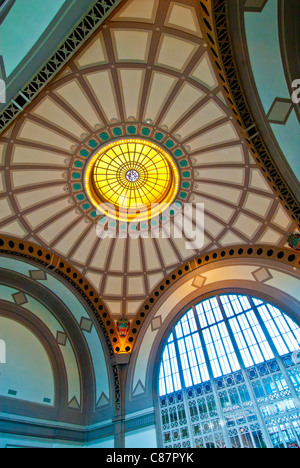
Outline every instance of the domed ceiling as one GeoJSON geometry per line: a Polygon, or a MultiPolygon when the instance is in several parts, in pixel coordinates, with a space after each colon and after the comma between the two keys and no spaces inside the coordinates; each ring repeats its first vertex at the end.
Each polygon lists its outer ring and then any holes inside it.
{"type": "Polygon", "coordinates": [[[233,245],[271,244],[283,247],[296,226],[288,216],[252,158],[224,98],[211,64],[207,45],[202,37],[199,20],[198,2],[191,0],[129,0],[122,2],[79,52],[70,60],[58,77],[47,86],[0,138],[1,177],[0,182],[0,232],[34,242],[54,252],[76,267],[96,288],[115,319],[125,316],[132,318],[158,282],[184,261],[199,253],[233,245]],[[142,137],[157,144],[171,154],[181,177],[176,202],[205,203],[205,242],[200,250],[186,248],[186,238],[140,238],[121,237],[100,239],[95,232],[100,218],[83,190],[86,163],[99,147],[117,139],[142,137]]]}

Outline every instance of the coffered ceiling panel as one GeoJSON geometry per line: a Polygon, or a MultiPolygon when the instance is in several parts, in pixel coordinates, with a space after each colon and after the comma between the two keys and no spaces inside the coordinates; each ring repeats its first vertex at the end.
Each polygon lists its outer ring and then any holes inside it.
{"type": "Polygon", "coordinates": [[[212,67],[200,29],[198,2],[191,0],[166,1],[148,0],[132,0],[124,2],[70,62],[58,78],[45,88],[0,140],[0,233],[12,233],[23,239],[29,239],[51,250],[77,267],[94,284],[116,320],[121,315],[132,317],[157,283],[173,269],[197,253],[236,244],[272,243],[284,247],[288,235],[295,227],[288,217],[251,157],[232,116],[226,105],[212,67]],[[96,233],[97,218],[93,219],[85,194],[76,196],[72,192],[74,172],[85,166],[86,153],[91,154],[98,145],[95,137],[105,140],[130,130],[136,133],[146,128],[153,141],[160,135],[172,144],[170,151],[178,167],[188,166],[186,172],[181,173],[181,188],[177,197],[183,202],[205,203],[205,234],[203,248],[186,249],[186,239],[140,238],[136,240],[128,238],[100,239],[96,233]]]}

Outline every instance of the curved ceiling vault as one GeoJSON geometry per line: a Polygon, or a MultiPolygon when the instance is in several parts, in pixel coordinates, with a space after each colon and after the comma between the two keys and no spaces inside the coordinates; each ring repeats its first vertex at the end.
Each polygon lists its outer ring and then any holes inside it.
{"type": "Polygon", "coordinates": [[[232,46],[242,85],[255,119],[257,126],[262,134],[282,175],[288,182],[298,201],[300,196],[298,149],[300,140],[299,126],[300,120],[299,105],[291,99],[294,91],[293,84],[300,76],[299,48],[299,21],[300,5],[298,1],[271,0],[256,2],[250,0],[246,2],[235,0],[228,3],[227,11],[228,19],[228,25],[232,39],[232,46]]]}
{"type": "Polygon", "coordinates": [[[74,422],[74,416],[70,412],[74,411],[79,423],[86,423],[94,412],[108,408],[111,402],[112,380],[107,364],[109,358],[103,337],[99,329],[95,315],[76,293],[74,288],[69,288],[63,279],[55,274],[50,267],[46,268],[41,257],[38,262],[21,258],[6,251],[0,254],[0,292],[1,330],[4,334],[9,359],[1,372],[5,378],[1,379],[0,394],[5,408],[6,398],[14,398],[13,407],[16,414],[20,409],[18,399],[26,402],[23,413],[31,417],[34,404],[44,405],[40,413],[40,417],[57,420],[58,415],[66,421],[74,422]],[[35,365],[32,366],[32,354],[35,354],[35,365]],[[20,346],[23,350],[20,356],[20,346]]]}
{"type": "MultiPolygon", "coordinates": [[[[48,59],[54,48],[58,47],[67,33],[94,2],[90,0],[53,0],[49,2],[37,2],[33,0],[26,0],[26,9],[24,9],[24,3],[16,0],[0,0],[0,40],[1,44],[0,59],[0,78],[6,81],[6,98],[7,102],[14,100],[26,84],[36,72],[48,59]],[[17,26],[22,20],[22,28],[17,26]]],[[[5,104],[0,103],[0,111],[6,108],[5,104]]]]}
{"type": "Polygon", "coordinates": [[[285,247],[287,237],[296,227],[267,183],[251,155],[232,114],[226,104],[211,63],[207,45],[202,35],[199,21],[200,5],[195,0],[129,0],[123,2],[97,31],[83,48],[71,59],[57,78],[51,82],[2,135],[0,141],[0,234],[16,236],[50,250],[73,265],[92,283],[115,319],[125,316],[132,319],[156,285],[179,265],[198,254],[235,245],[271,244],[280,247],[285,247]],[[194,203],[201,202],[205,204],[205,245],[200,251],[185,249],[185,239],[98,239],[95,230],[96,220],[92,217],[85,200],[79,199],[72,193],[73,188],[72,173],[84,164],[84,151],[92,152],[92,141],[101,134],[113,139],[115,127],[123,134],[131,126],[139,133],[146,124],[151,139],[159,133],[162,137],[161,144],[171,140],[174,146],[171,151],[173,155],[180,146],[177,162],[179,168],[183,162],[190,168],[182,177],[183,199],[194,203]]]}

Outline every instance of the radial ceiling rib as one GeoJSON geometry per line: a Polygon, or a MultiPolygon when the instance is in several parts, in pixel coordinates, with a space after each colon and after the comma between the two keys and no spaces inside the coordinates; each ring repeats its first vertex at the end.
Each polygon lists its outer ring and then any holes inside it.
{"type": "MultiPolygon", "coordinates": [[[[234,32],[230,31],[229,16],[229,3],[225,0],[219,0],[217,3],[212,0],[204,0],[201,4],[201,20],[202,28],[210,48],[210,53],[213,65],[215,69],[222,81],[222,86],[229,105],[235,117],[235,119],[245,139],[253,156],[262,170],[269,184],[275,192],[283,201],[292,218],[299,227],[300,208],[299,201],[290,188],[295,186],[291,176],[290,181],[285,180],[283,174],[280,173],[272,155],[266,145],[262,134],[253,117],[249,104],[249,99],[247,99],[239,77],[244,75],[244,71],[241,66],[239,71],[236,65],[236,60],[233,53],[232,36],[234,32]]],[[[283,169],[280,159],[278,162],[283,169]]]]}

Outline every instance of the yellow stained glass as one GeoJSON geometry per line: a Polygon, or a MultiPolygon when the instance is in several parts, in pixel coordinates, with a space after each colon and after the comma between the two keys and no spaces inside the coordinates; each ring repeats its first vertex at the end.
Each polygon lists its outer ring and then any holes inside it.
{"type": "Polygon", "coordinates": [[[162,149],[153,143],[148,141],[128,139],[114,142],[99,150],[93,157],[89,163],[85,175],[85,184],[88,196],[93,204],[100,212],[120,221],[143,221],[155,216],[162,212],[173,202],[178,190],[179,176],[177,168],[170,155],[162,149]]]}

